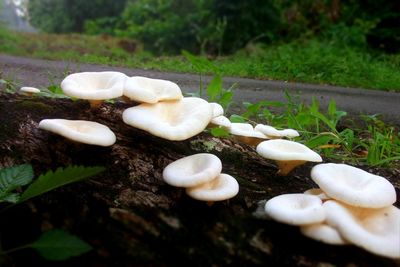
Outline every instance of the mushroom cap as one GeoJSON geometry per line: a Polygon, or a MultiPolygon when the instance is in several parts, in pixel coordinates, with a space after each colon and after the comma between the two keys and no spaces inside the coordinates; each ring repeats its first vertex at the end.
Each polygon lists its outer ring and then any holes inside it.
{"type": "Polygon", "coordinates": [[[320,155],[310,149],[306,146],[302,144],[293,141],[278,139],[273,140],[269,140],[261,142],[257,147],[256,151],[262,156],[269,159],[281,161],[292,161],[296,160],[316,162],[322,162],[320,155]]]}
{"type": "Polygon", "coordinates": [[[323,207],[326,213],[326,222],[338,230],[342,237],[358,246],[359,246],[373,253],[383,256],[393,258],[400,258],[400,210],[394,206],[390,206],[379,209],[370,209],[355,207],[331,200],[324,203],[323,207]]]}
{"type": "Polygon", "coordinates": [[[219,104],[215,102],[210,102],[212,103],[208,103],[211,105],[213,112],[213,118],[220,116],[222,116],[224,114],[224,110],[222,106],[219,104]]]}
{"type": "Polygon", "coordinates": [[[344,245],[349,244],[346,240],[342,238],[339,232],[333,227],[327,224],[323,223],[316,223],[318,224],[304,225],[300,226],[300,230],[302,234],[312,239],[325,243],[333,245],[344,245]]]}
{"type": "Polygon", "coordinates": [[[211,181],[204,183],[194,187],[190,187],[186,188],[186,193],[191,197],[198,200],[205,201],[220,201],[232,198],[232,197],[236,196],[239,190],[239,185],[236,179],[230,175],[221,173],[221,174],[211,181]]]}
{"type": "Polygon", "coordinates": [[[304,192],[304,194],[311,195],[313,195],[319,197],[322,201],[331,200],[332,198],[325,194],[325,192],[319,188],[311,188],[313,189],[309,189],[304,192]]]}
{"type": "Polygon", "coordinates": [[[314,166],[311,172],[311,177],[314,182],[318,184],[321,189],[329,196],[334,199],[339,200],[350,205],[369,208],[379,208],[392,205],[396,200],[396,193],[392,184],[383,177],[371,174],[358,168],[343,164],[326,163],[314,166]]]}
{"type": "Polygon", "coordinates": [[[81,120],[52,119],[45,119],[39,122],[39,128],[45,130],[61,135],[71,140],[87,144],[103,146],[110,146],[114,144],[116,140],[115,134],[106,126],[102,124],[96,122],[81,120]]]}
{"type": "Polygon", "coordinates": [[[257,124],[254,129],[255,130],[260,132],[270,138],[276,138],[287,137],[291,138],[299,136],[299,134],[296,130],[292,129],[277,130],[277,129],[271,126],[262,124],[257,124]]]}
{"type": "Polygon", "coordinates": [[[222,115],[220,116],[218,116],[211,119],[210,123],[215,125],[223,127],[230,130],[231,124],[230,120],[226,117],[222,115]]]}
{"type": "Polygon", "coordinates": [[[165,139],[178,141],[187,139],[198,134],[204,130],[212,119],[212,109],[208,102],[200,98],[192,97],[188,97],[180,100],[172,101],[160,102],[153,104],[144,103],[134,107],[126,109],[123,113],[123,121],[127,124],[148,132],[154,135],[165,139]]]}
{"type": "Polygon", "coordinates": [[[221,172],[222,168],[222,164],[219,158],[213,154],[205,153],[199,153],[179,159],[171,163],[164,168],[163,174],[163,178],[165,182],[171,185],[179,187],[191,187],[199,185],[210,181],[216,178],[221,172]]]}
{"type": "Polygon", "coordinates": [[[40,89],[33,87],[21,87],[20,90],[21,92],[30,93],[39,93],[41,92],[40,89]]]}
{"type": "Polygon", "coordinates": [[[231,134],[239,136],[252,137],[262,139],[267,139],[267,137],[265,135],[258,131],[255,131],[252,125],[248,123],[231,123],[230,132],[231,134]]]}
{"type": "Polygon", "coordinates": [[[160,101],[167,100],[178,100],[182,98],[182,94],[181,90],[177,84],[168,80],[156,79],[138,76],[128,77],[125,81],[124,89],[123,94],[132,100],[139,102],[150,103],[156,103],[160,101]]]}
{"type": "Polygon", "coordinates": [[[84,72],[71,74],[66,77],[61,83],[61,87],[65,95],[81,99],[96,100],[103,100],[121,97],[123,93],[124,84],[127,77],[124,73],[109,71],[104,72],[84,72]]]}
{"type": "Polygon", "coordinates": [[[317,197],[312,195],[298,194],[284,194],[275,197],[267,201],[265,205],[265,210],[268,215],[275,220],[284,223],[292,225],[301,225],[319,223],[325,221],[325,213],[323,208],[321,199],[317,197]]]}

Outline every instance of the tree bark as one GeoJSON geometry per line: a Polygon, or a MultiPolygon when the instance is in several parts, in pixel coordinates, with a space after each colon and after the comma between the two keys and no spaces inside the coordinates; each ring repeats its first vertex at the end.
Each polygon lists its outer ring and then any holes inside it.
{"type": "MultiPolygon", "coordinates": [[[[105,166],[106,171],[88,180],[60,188],[24,204],[11,208],[1,215],[1,240],[5,249],[35,240],[41,231],[55,227],[65,229],[77,235],[92,245],[94,250],[82,256],[57,264],[42,260],[34,251],[26,250],[12,254],[2,259],[10,266],[24,266],[28,263],[39,263],[43,266],[172,266],[180,264],[187,266],[399,266],[399,262],[374,255],[354,246],[331,246],[316,242],[301,235],[298,228],[267,220],[262,212],[265,201],[277,195],[285,193],[299,193],[316,186],[308,177],[312,164],[303,165],[286,177],[277,177],[274,164],[258,156],[253,148],[228,139],[219,139],[203,133],[188,140],[176,142],[161,139],[124,124],[121,118],[122,111],[131,105],[126,103],[104,104],[98,109],[91,109],[86,101],[72,101],[68,99],[34,98],[4,94],[0,97],[0,168],[29,162],[33,165],[36,176],[51,169],[70,165],[105,166]],[[203,152],[214,153],[223,162],[223,172],[236,177],[240,185],[240,193],[229,201],[216,202],[211,206],[188,197],[183,190],[165,184],[162,179],[162,170],[171,162],[185,156],[203,152]],[[101,147],[74,143],[60,136],[38,129],[38,123],[45,118],[56,118],[92,120],[109,126],[117,136],[117,143],[110,147],[101,147]]],[[[399,193],[398,180],[392,181],[399,193]]]]}

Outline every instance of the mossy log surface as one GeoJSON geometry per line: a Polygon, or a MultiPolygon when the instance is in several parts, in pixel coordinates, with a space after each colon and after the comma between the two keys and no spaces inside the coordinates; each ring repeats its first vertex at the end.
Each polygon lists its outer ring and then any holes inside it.
{"type": "MultiPolygon", "coordinates": [[[[0,214],[0,232],[3,248],[7,249],[35,240],[42,231],[55,227],[64,229],[82,238],[93,246],[94,250],[82,256],[58,263],[44,261],[33,251],[28,249],[12,253],[0,260],[0,266],[26,266],[33,263],[43,266],[174,266],[178,265],[185,266],[399,266],[399,262],[374,255],[354,246],[333,246],[322,244],[302,236],[297,227],[288,226],[262,218],[262,202],[282,193],[299,193],[316,186],[309,177],[312,164],[303,165],[286,177],[277,177],[274,164],[258,156],[253,148],[228,139],[216,139],[205,132],[186,141],[176,142],[161,139],[124,124],[121,118],[122,111],[131,105],[125,103],[103,104],[98,110],[91,110],[86,101],[73,101],[66,99],[32,98],[15,95],[2,94],[0,100],[0,167],[29,163],[33,165],[36,176],[49,170],[68,165],[105,166],[106,171],[88,180],[57,189],[27,203],[16,206],[0,214]],[[223,161],[223,171],[237,178],[240,185],[240,192],[236,197],[228,201],[217,202],[210,206],[205,203],[189,198],[183,190],[165,184],[162,179],[162,171],[169,163],[182,157],[201,152],[208,152],[217,155],[223,161]],[[117,136],[117,143],[109,148],[74,143],[60,136],[38,129],[38,123],[45,118],[58,118],[92,120],[109,126],[117,136]]],[[[399,193],[398,180],[392,182],[399,193]]]]}

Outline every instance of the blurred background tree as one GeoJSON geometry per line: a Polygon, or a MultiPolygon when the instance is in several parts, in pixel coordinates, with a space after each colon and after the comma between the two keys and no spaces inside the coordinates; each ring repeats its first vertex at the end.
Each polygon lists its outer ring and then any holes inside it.
{"type": "Polygon", "coordinates": [[[145,49],[156,54],[177,54],[183,49],[196,53],[219,55],[232,53],[252,43],[270,44],[305,40],[314,38],[335,42],[339,45],[349,45],[354,47],[382,49],[387,52],[398,52],[400,48],[400,1],[384,0],[379,1],[369,0],[362,1],[354,0],[249,0],[245,1],[231,0],[118,0],[111,1],[101,0],[85,1],[81,0],[29,0],[29,9],[31,24],[45,32],[84,32],[88,34],[105,34],[131,38],[138,40],[144,44],[145,49]]]}

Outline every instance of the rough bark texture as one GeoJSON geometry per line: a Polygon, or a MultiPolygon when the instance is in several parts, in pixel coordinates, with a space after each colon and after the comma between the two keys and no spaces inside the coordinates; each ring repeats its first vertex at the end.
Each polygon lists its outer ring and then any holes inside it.
{"type": "MultiPolygon", "coordinates": [[[[6,266],[25,266],[30,263],[36,263],[42,266],[176,266],[179,262],[183,266],[398,266],[399,262],[374,255],[354,246],[331,246],[319,243],[302,236],[297,228],[266,220],[261,213],[263,201],[280,194],[302,192],[316,185],[308,178],[312,164],[299,167],[288,177],[278,177],[273,163],[263,159],[255,153],[254,149],[231,140],[214,138],[205,133],[182,142],[172,142],[158,138],[124,124],[121,119],[122,112],[128,105],[123,103],[105,104],[98,110],[91,110],[87,102],[45,98],[30,98],[12,95],[2,95],[0,99],[0,166],[9,166],[31,162],[37,174],[66,165],[105,166],[108,170],[86,181],[70,185],[51,192],[28,203],[14,207],[1,214],[0,231],[4,250],[32,241],[44,230],[54,227],[66,229],[90,243],[95,249],[85,255],[60,263],[45,262],[32,250],[24,250],[10,255],[0,261],[6,266]],[[223,163],[223,172],[238,178],[240,189],[239,195],[228,201],[218,202],[211,206],[189,198],[183,190],[166,185],[162,180],[162,170],[169,163],[184,156],[202,152],[210,152],[220,157],[223,163]],[[117,144],[107,148],[74,143],[61,137],[37,128],[39,121],[46,118],[85,119],[99,122],[109,126],[117,134],[117,144]]],[[[398,178],[391,182],[399,189],[398,178]]]]}

